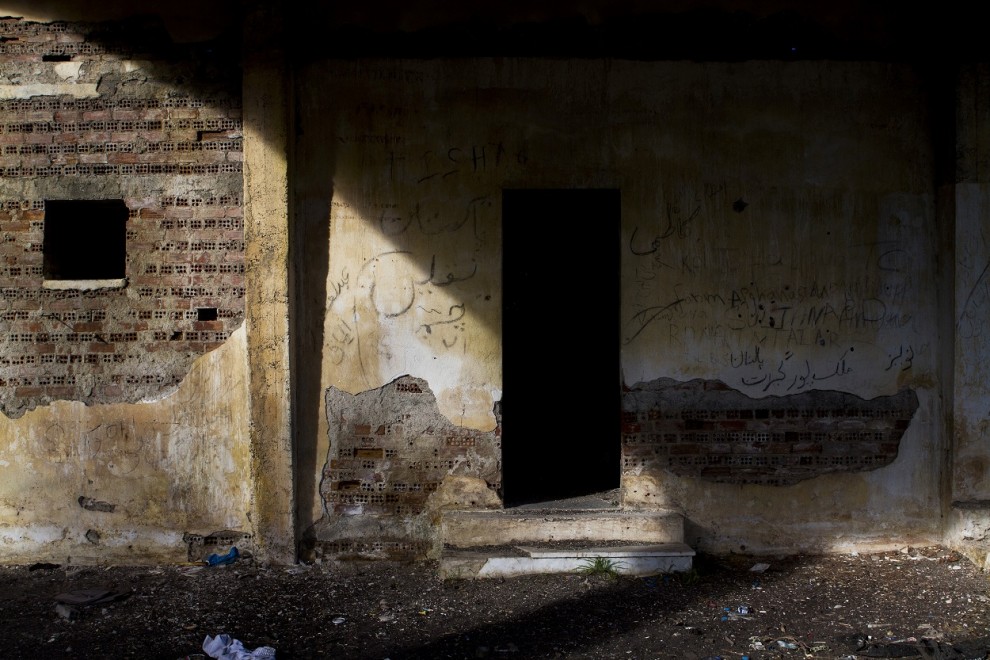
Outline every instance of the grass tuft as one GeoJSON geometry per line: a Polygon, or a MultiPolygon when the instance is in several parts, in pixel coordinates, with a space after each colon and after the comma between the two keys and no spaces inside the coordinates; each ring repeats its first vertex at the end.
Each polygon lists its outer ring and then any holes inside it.
{"type": "Polygon", "coordinates": [[[598,556],[593,558],[589,558],[585,560],[583,565],[578,569],[580,573],[590,576],[598,576],[610,578],[614,578],[618,576],[620,571],[626,566],[625,563],[621,562],[605,557],[598,556]]]}

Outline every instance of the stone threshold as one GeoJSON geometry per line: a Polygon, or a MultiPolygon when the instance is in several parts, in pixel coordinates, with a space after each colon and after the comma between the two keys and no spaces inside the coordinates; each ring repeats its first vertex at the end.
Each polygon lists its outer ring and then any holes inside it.
{"type": "Polygon", "coordinates": [[[442,579],[466,579],[504,577],[538,574],[579,573],[586,570],[599,558],[610,561],[617,574],[632,576],[645,576],[687,571],[691,569],[695,551],[683,543],[632,544],[594,543],[555,543],[502,546],[483,548],[445,548],[440,561],[440,575],[442,579]]]}

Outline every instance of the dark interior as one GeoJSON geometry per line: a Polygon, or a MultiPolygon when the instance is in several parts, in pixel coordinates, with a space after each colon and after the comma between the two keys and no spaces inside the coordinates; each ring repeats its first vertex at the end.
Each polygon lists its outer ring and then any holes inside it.
{"type": "Polygon", "coordinates": [[[123,200],[46,200],[45,207],[43,257],[43,275],[46,280],[81,280],[118,279],[126,276],[126,223],[128,216],[128,210],[123,200]]]}
{"type": "Polygon", "coordinates": [[[618,487],[620,474],[619,267],[620,223],[620,191],[609,189],[503,190],[503,495],[505,507],[584,495],[618,487]]]}

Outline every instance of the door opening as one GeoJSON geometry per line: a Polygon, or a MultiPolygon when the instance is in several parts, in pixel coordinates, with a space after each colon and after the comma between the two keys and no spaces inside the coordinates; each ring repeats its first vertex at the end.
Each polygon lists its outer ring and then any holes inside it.
{"type": "Polygon", "coordinates": [[[503,327],[502,470],[503,500],[506,507],[580,496],[618,487],[620,471],[620,209],[620,191],[612,189],[520,189],[503,191],[503,327]]]}

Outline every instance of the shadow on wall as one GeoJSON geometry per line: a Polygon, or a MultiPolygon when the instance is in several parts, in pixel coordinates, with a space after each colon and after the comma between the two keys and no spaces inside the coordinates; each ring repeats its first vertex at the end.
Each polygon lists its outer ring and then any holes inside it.
{"type": "Polygon", "coordinates": [[[696,380],[684,382],[665,378],[638,384],[623,391],[622,461],[625,475],[664,470],[679,476],[694,477],[720,483],[784,486],[825,474],[874,470],[890,464],[898,457],[901,440],[920,405],[915,390],[903,389],[898,394],[867,399],[841,391],[813,390],[796,394],[755,399],[718,381],[696,380]]]}

